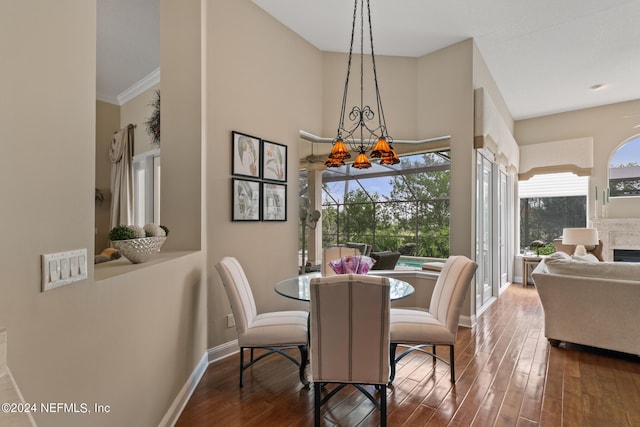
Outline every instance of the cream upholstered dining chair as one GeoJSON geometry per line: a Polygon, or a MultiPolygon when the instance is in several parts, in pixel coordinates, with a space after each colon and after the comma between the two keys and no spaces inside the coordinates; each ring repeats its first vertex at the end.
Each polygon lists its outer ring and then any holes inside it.
{"type": "Polygon", "coordinates": [[[419,309],[395,308],[391,310],[391,321],[390,325],[391,343],[390,349],[391,367],[390,382],[395,378],[396,363],[412,351],[419,350],[437,359],[447,363],[447,361],[436,355],[436,345],[445,345],[449,347],[450,353],[449,361],[451,382],[455,384],[454,347],[462,305],[470,286],[470,282],[477,267],[476,263],[464,256],[451,256],[445,262],[437,280],[431,299],[429,310],[419,309]],[[398,356],[395,355],[398,345],[409,348],[398,356]],[[423,351],[423,347],[432,347],[432,352],[423,351]]]}
{"type": "Polygon", "coordinates": [[[351,256],[360,255],[359,249],[339,246],[323,249],[323,256],[322,261],[321,272],[322,276],[335,275],[335,273],[329,265],[330,261],[347,256],[351,256]]]}
{"type": "Polygon", "coordinates": [[[215,266],[221,278],[230,303],[235,322],[240,350],[240,387],[243,387],[243,371],[265,357],[275,353],[281,354],[299,367],[299,374],[300,380],[305,386],[309,384],[305,377],[304,371],[308,361],[308,313],[304,311],[281,311],[258,314],[250,285],[242,267],[235,257],[225,257],[215,266]],[[282,350],[298,347],[301,360],[297,360],[282,350]],[[254,348],[261,348],[269,351],[254,359],[254,348]],[[244,361],[244,353],[246,348],[250,349],[250,360],[246,365],[244,361]]]}
{"type": "Polygon", "coordinates": [[[320,425],[321,406],[348,384],[352,384],[370,400],[380,411],[381,425],[386,426],[386,393],[389,380],[389,335],[390,297],[389,279],[384,277],[352,274],[344,274],[325,277],[313,278],[310,283],[310,336],[311,362],[314,387],[314,422],[316,427],[320,425]],[[322,397],[324,387],[328,384],[338,384],[322,397]],[[379,392],[379,401],[374,397],[375,391],[379,392]],[[375,390],[368,390],[372,384],[375,390]]]}

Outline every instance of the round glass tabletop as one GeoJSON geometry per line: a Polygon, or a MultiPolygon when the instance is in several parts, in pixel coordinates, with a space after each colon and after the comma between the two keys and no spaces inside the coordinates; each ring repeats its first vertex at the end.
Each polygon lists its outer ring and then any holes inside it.
{"type": "MultiPolygon", "coordinates": [[[[275,292],[283,296],[297,300],[306,301],[310,301],[310,282],[312,278],[322,277],[321,272],[315,272],[287,279],[276,284],[275,288],[275,292]]],[[[413,294],[415,290],[411,284],[402,280],[389,277],[390,285],[390,300],[393,301],[401,299],[413,294]]]]}

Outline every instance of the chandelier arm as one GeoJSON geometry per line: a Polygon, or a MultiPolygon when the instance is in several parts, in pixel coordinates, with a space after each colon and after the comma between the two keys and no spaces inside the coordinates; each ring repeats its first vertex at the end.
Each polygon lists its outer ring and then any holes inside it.
{"type": "Polygon", "coordinates": [[[372,66],[376,96],[378,115],[379,128],[381,129],[381,136],[388,137],[387,132],[386,125],[381,98],[379,90],[377,75],[377,71],[375,59],[373,39],[373,34],[371,18],[370,6],[370,2],[371,1],[367,0],[367,3],[369,26],[370,44],[371,48],[372,66]]]}
{"type": "Polygon", "coordinates": [[[352,55],[355,33],[355,29],[357,13],[357,8],[358,0],[355,0],[354,4],[354,8],[352,24],[352,28],[350,46],[348,60],[347,73],[344,87],[342,103],[337,132],[337,138],[341,138],[341,131],[344,127],[344,119],[346,108],[347,96],[349,83],[350,71],[352,59],[352,55]]]}

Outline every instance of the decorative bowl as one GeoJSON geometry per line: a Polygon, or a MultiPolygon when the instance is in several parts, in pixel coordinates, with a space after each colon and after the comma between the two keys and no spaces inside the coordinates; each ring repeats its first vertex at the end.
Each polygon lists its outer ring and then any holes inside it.
{"type": "Polygon", "coordinates": [[[166,237],[146,237],[142,238],[125,240],[116,240],[111,242],[113,247],[119,251],[121,255],[128,259],[130,261],[135,264],[147,261],[150,257],[152,255],[159,252],[162,245],[166,239],[166,237]]]}

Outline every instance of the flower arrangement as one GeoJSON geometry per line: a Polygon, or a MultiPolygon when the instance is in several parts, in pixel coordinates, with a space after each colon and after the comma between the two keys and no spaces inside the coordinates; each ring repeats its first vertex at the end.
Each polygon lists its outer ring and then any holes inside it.
{"type": "Polygon", "coordinates": [[[531,247],[536,249],[536,255],[539,256],[540,254],[540,248],[541,248],[547,245],[546,244],[544,241],[540,240],[534,240],[534,241],[530,243],[530,245],[531,247]]]}
{"type": "Polygon", "coordinates": [[[118,250],[123,256],[133,263],[140,263],[146,261],[153,254],[159,252],[161,247],[169,233],[169,229],[166,226],[150,223],[142,227],[134,225],[120,225],[111,229],[108,236],[114,248],[118,250]]]}
{"type": "Polygon", "coordinates": [[[367,273],[376,261],[374,259],[367,256],[359,255],[354,255],[352,256],[346,256],[330,261],[329,265],[336,274],[367,274],[367,273]]]}

